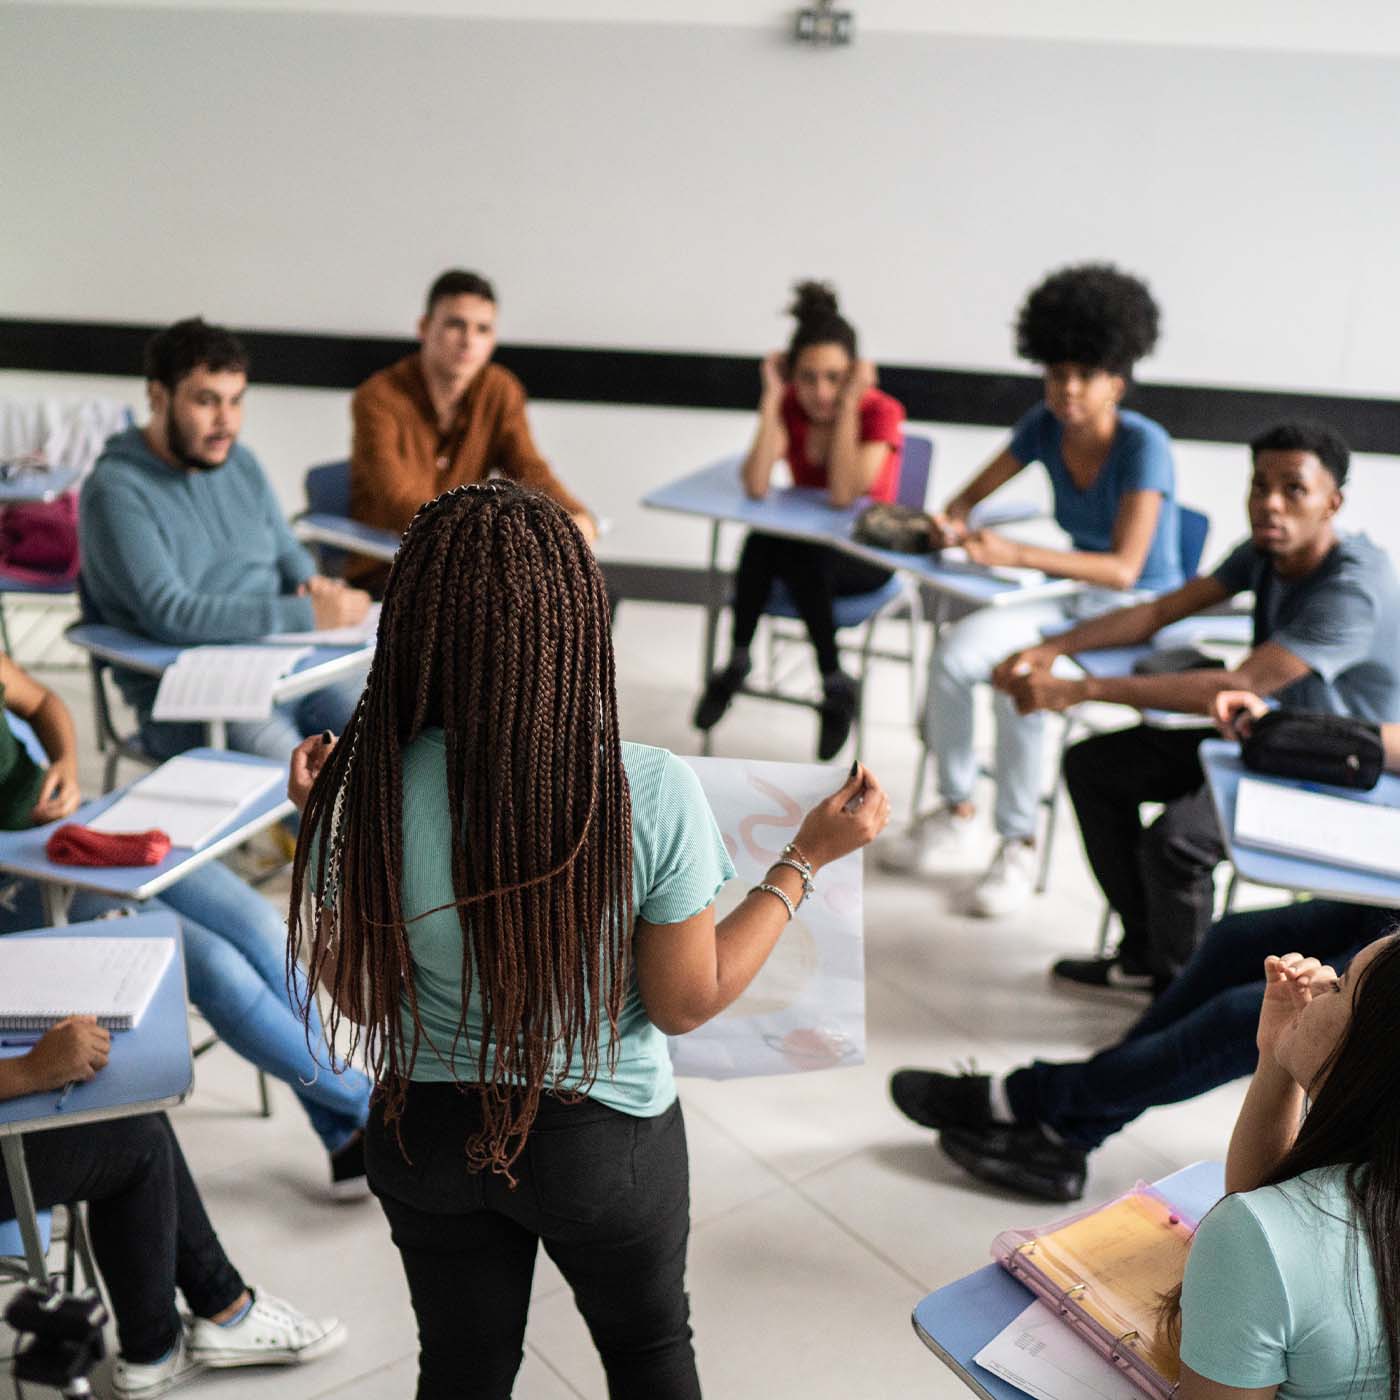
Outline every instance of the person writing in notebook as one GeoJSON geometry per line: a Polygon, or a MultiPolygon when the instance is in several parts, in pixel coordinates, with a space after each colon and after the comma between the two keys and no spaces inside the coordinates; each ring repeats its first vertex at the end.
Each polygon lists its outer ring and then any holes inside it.
{"type": "Polygon", "coordinates": [[[686,1137],[665,1037],[695,1029],[732,1003],[756,976],[824,865],[866,844],[888,820],[888,797],[858,764],[842,787],[807,814],[786,852],[729,915],[717,919],[714,899],[734,871],[694,770],[670,753],[620,739],[606,587],[583,535],[555,503],[506,481],[450,491],[421,510],[406,534],[386,588],[377,662],[349,732],[332,746],[308,740],[293,758],[291,794],[304,813],[293,873],[291,939],[307,952],[310,980],[335,1002],[329,1031],[360,1024],[378,1084],[368,1137],[368,1169],[401,1256],[420,1333],[418,1400],[506,1400],[521,1361],[532,1275],[540,1242],[565,1275],[601,1356],[611,1397],[692,1400],[699,1395],[684,1279],[689,1224],[686,1137]]]}
{"type": "MultiPolygon", "coordinates": [[[[904,409],[875,386],[875,366],[858,356],[856,331],[839,312],[836,295],[824,283],[802,282],[790,310],[797,323],[786,352],[773,352],[761,363],[762,390],[756,434],[740,471],[744,490],[754,500],[767,496],[777,462],[786,459],[796,485],[822,488],[833,506],[844,508],[864,496],[887,502],[896,498],[903,441],[904,409]]],[[[874,591],[889,579],[888,571],[830,547],[753,531],[745,539],[735,578],[730,661],[709,679],[694,714],[694,727],[707,732],[721,719],[751,671],[750,647],[774,585],[781,582],[801,616],[815,652],[823,690],[817,751],[820,760],[832,759],[846,742],[859,702],[856,682],[841,669],[833,608],[837,597],[874,591]]]]}
{"type": "MultiPolygon", "coordinates": [[[[440,274],[429,290],[425,310],[418,323],[419,350],[372,376],[355,391],[351,405],[353,432],[350,466],[350,513],[358,522],[402,533],[419,507],[447,489],[484,480],[497,473],[547,495],[566,510],[590,544],[596,536],[596,521],[584,505],[563,485],[535,445],[526,416],[526,393],[516,376],[490,360],[496,345],[498,307],[494,285],[477,273],[453,269],[440,274]]],[[[379,594],[387,578],[388,565],[367,558],[353,557],[346,573],[354,582],[379,594]]]]}
{"type": "Polygon", "coordinates": [[[1386,722],[1400,720],[1400,582],[1386,553],[1362,534],[1339,534],[1335,524],[1348,474],[1349,451],[1338,432],[1319,424],[1285,421],[1254,438],[1247,506],[1251,532],[1213,572],[1159,598],[1096,618],[1014,653],[998,666],[993,681],[1023,714],[1036,714],[1090,700],[1203,715],[1202,728],[1163,728],[1149,724],[1089,738],[1068,750],[1063,771],[1093,873],[1123,925],[1122,942],[1111,958],[1059,960],[1053,975],[1074,986],[1100,992],[1159,989],[1181,968],[1210,923],[1214,905],[1213,871],[1226,852],[1197,754],[1211,701],[1223,691],[1251,690],[1289,707],[1386,722]],[[1171,623],[1210,609],[1247,590],[1254,595],[1253,647],[1234,667],[1115,678],[1063,678],[1051,669],[1056,658],[1098,648],[1142,645],[1171,623]],[[1145,830],[1139,810],[1144,802],[1164,803],[1162,814],[1145,830]]]}
{"type": "MultiPolygon", "coordinates": [[[[195,318],[177,323],[151,337],[144,355],[151,414],[147,425],[111,437],[79,496],[83,604],[90,617],[155,641],[183,646],[257,641],[268,634],[350,626],[366,619],[368,594],[317,574],[310,556],[295,540],[256,458],[239,440],[248,367],[247,353],[231,333],[195,318]]],[[[346,680],[275,707],[269,720],[228,722],[228,747],[281,760],[305,735],[343,726],[358,696],[361,682],[346,680]]],[[[204,741],[204,725],[151,720],[159,678],[120,669],[115,672],[120,689],[140,720],[142,743],[154,757],[166,758],[204,741]]]]}
{"type": "MultiPolygon", "coordinates": [[[[301,1364],[328,1354],[346,1341],[345,1327],[335,1318],[314,1319],[262,1289],[249,1287],[228,1257],[211,1223],[166,1115],[150,1114],[27,1134],[22,1147],[37,1209],[84,1202],[92,1247],[116,1324],[118,1351],[111,1375],[116,1400],[151,1400],[209,1370],[247,1366],[301,1364]],[[177,1287],[190,1313],[182,1316],[177,1287]]],[[[91,1018],[73,1017],[56,1024],[22,1055],[0,1057],[0,1102],[36,1094],[58,1095],[71,1083],[89,1081],[102,1072],[110,1055],[110,1035],[91,1018]]],[[[7,1175],[0,1173],[0,1221],[15,1219],[16,1207],[7,1175]]]]}
{"type": "MultiPolygon", "coordinates": [[[[141,907],[168,909],[180,917],[190,999],[228,1048],[293,1089],[327,1153],[331,1194],[345,1199],[365,1195],[363,1131],[368,1115],[370,1081],[356,1069],[337,1076],[316,1063],[288,986],[283,915],[219,860],[202,863],[141,907]]],[[[77,773],[77,741],[72,717],[62,699],[0,652],[0,687],[6,714],[0,721],[0,829],[20,830],[70,817],[80,803],[77,773]],[[31,728],[45,761],[37,763],[8,720],[11,715],[31,728]]],[[[0,934],[46,925],[41,889],[36,882],[14,878],[5,886],[0,904],[0,934]]],[[[93,919],[124,907],[119,900],[79,889],[69,911],[74,920],[93,919]]],[[[302,984],[297,969],[293,989],[302,984]]]]}
{"type": "MultiPolygon", "coordinates": [[[[1314,898],[1227,916],[1211,928],[1182,971],[1121,1040],[1089,1058],[1071,1062],[1034,1061],[998,1075],[903,1068],[890,1078],[890,1095],[909,1120],[939,1132],[942,1152],[978,1179],[1042,1201],[1074,1201],[1083,1194],[1090,1154],[1151,1107],[1187,1100],[1252,1072],[1258,1059],[1255,1037],[1264,989],[1257,972],[1265,957],[1280,950],[1301,949],[1342,972],[1363,949],[1396,924],[1395,909],[1314,898]]],[[[1252,693],[1224,692],[1213,701],[1213,715],[1223,735],[1238,739],[1268,706],[1252,693]]],[[[1379,726],[1388,771],[1400,774],[1400,723],[1379,726]]]]}
{"type": "MultiPolygon", "coordinates": [[[[1042,633],[1141,596],[1176,588],[1182,579],[1174,467],[1169,437],[1157,423],[1121,405],[1136,365],[1156,344],[1160,313],[1144,282],[1107,265],[1090,264],[1058,270],[1032,291],[1019,313],[1017,352],[1043,368],[1044,398],[1017,423],[1009,443],[932,518],[941,543],[964,548],[974,563],[1032,568],[1083,585],[1062,597],[982,609],[942,631],[931,659],[923,738],[936,761],[941,808],[879,851],[881,864],[895,871],[929,873],[968,856],[978,839],[974,793],[980,773],[973,740],[976,687],[987,682],[1008,650],[1037,643],[1042,633]],[[1035,547],[968,524],[972,509],[1034,462],[1042,463],[1053,487],[1054,519],[1070,538],[1069,550],[1035,547]]],[[[997,851],[971,891],[970,912],[987,917],[1010,915],[1030,898],[1037,878],[1036,829],[1042,786],[1043,716],[1019,712],[1006,696],[996,693],[994,699],[997,851]]]]}

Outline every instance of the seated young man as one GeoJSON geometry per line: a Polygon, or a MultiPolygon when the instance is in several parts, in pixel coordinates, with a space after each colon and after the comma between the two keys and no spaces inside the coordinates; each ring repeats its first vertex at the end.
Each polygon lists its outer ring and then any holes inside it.
{"type": "MultiPolygon", "coordinates": [[[[152,337],[145,350],[144,367],[151,413],[148,424],[111,437],[80,495],[79,524],[86,598],[98,620],[160,642],[182,645],[254,642],[268,634],[352,625],[365,619],[369,595],[317,574],[311,557],[294,538],[257,460],[238,440],[249,363],[245,350],[231,333],[195,318],[176,323],[152,337]]],[[[228,723],[229,748],[283,760],[303,737],[327,729],[339,733],[355,706],[363,681],[356,677],[277,707],[268,720],[228,723]]],[[[118,685],[141,722],[141,739],[153,756],[165,758],[203,742],[204,725],[151,721],[157,678],[118,670],[118,685]]]]}
{"type": "MultiPolygon", "coordinates": [[[[978,1178],[1042,1200],[1070,1201],[1083,1195],[1089,1153],[1150,1107],[1185,1100],[1254,1071],[1258,1058],[1255,1035],[1263,993],[1258,971],[1266,955],[1298,952],[1331,964],[1340,974],[1357,952],[1396,924],[1396,910],[1319,900],[1228,916],[1212,927],[1180,975],[1120,1042],[1083,1061],[1057,1064],[1037,1061],[999,1077],[905,1069],[892,1076],[889,1089],[896,1105],[911,1121],[939,1131],[942,1152],[978,1178]]],[[[1217,715],[1229,730],[1239,707],[1258,715],[1266,707],[1254,697],[1226,694],[1219,698],[1217,715]]],[[[1400,772],[1400,723],[1383,726],[1387,768],[1400,772]]]]}
{"type": "MultiPolygon", "coordinates": [[[[592,515],[561,483],[535,445],[526,418],[524,389],[514,374],[490,361],[496,344],[497,301],[492,283],[475,273],[452,269],[440,275],[429,290],[425,312],[418,322],[419,350],[370,377],[352,397],[353,435],[350,474],[351,515],[360,522],[401,533],[419,508],[445,491],[499,473],[547,495],[567,511],[591,544],[597,533],[592,515]]],[[[346,570],[351,580],[378,593],[387,579],[388,565],[356,556],[346,570]]]]}
{"type": "MultiPolygon", "coordinates": [[[[1349,451],[1339,435],[1322,425],[1285,422],[1252,441],[1253,470],[1247,504],[1252,537],[1234,549],[1215,571],[1155,600],[1101,616],[1009,657],[995,670],[994,683],[1012,696],[1021,711],[1060,710],[1089,699],[1205,715],[1218,693],[1238,689],[1272,697],[1279,705],[1382,722],[1400,719],[1400,585],[1387,554],[1362,535],[1339,535],[1334,525],[1348,469],[1349,451]],[[1099,648],[1144,644],[1161,628],[1248,590],[1255,596],[1253,647],[1234,669],[1202,669],[1164,675],[1065,679],[1051,673],[1054,658],[1099,648]]],[[[1211,728],[1167,729],[1145,725],[1084,740],[1066,754],[1065,775],[1091,868],[1123,926],[1122,942],[1111,958],[1066,959],[1054,964],[1056,978],[1090,989],[1160,990],[1185,963],[1213,918],[1213,871],[1226,852],[1196,751],[1211,728]],[[1138,809],[1142,802],[1164,802],[1166,810],[1146,829],[1138,809]]]]}

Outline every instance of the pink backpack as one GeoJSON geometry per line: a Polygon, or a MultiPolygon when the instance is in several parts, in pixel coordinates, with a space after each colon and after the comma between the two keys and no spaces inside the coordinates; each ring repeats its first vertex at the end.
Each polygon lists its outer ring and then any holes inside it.
{"type": "Polygon", "coordinates": [[[33,502],[14,504],[0,508],[0,578],[27,583],[66,584],[76,581],[79,569],[77,492],[69,491],[51,502],[33,502]]]}

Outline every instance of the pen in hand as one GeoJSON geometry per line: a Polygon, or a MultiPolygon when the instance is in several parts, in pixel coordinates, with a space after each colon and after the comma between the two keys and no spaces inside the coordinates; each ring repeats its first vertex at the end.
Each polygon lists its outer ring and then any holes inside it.
{"type": "MultiPolygon", "coordinates": [[[[860,789],[843,806],[842,811],[847,814],[851,814],[858,810],[863,805],[868,784],[863,778],[860,789]]],[[[860,770],[859,761],[855,759],[851,766],[849,779],[854,779],[860,770]]]]}
{"type": "Polygon", "coordinates": [[[55,1105],[55,1111],[61,1111],[76,1085],[77,1081],[71,1080],[65,1084],[55,1105]]]}

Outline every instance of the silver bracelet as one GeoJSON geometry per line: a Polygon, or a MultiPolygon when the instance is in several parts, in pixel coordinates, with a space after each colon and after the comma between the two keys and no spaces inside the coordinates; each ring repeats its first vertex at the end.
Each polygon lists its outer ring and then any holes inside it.
{"type": "Polygon", "coordinates": [[[779,898],[787,909],[790,922],[795,916],[796,910],[791,899],[782,889],[771,883],[763,882],[751,888],[749,893],[764,892],[774,895],[779,898]]]}
{"type": "Polygon", "coordinates": [[[803,885],[803,892],[798,902],[798,907],[814,893],[814,884],[813,875],[810,867],[786,856],[782,856],[773,863],[773,867],[784,866],[792,869],[798,873],[803,885]]]}

